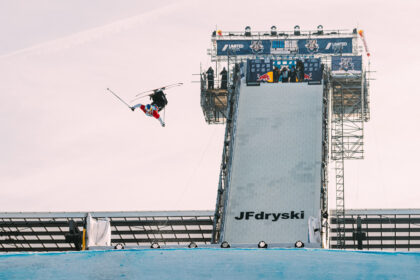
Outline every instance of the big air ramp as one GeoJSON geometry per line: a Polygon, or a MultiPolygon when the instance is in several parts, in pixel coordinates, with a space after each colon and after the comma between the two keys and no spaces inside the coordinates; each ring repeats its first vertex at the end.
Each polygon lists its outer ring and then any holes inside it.
{"type": "Polygon", "coordinates": [[[308,221],[310,217],[319,218],[320,212],[321,169],[322,155],[322,112],[323,86],[303,83],[280,83],[278,84],[262,84],[258,86],[247,86],[242,84],[240,91],[234,129],[235,139],[229,173],[230,178],[221,231],[221,240],[234,244],[239,243],[257,243],[262,240],[268,243],[294,244],[298,239],[308,245],[308,221]]]}

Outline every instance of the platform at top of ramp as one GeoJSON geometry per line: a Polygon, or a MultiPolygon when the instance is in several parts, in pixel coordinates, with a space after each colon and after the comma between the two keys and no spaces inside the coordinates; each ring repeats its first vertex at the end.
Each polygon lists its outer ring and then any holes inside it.
{"type": "Polygon", "coordinates": [[[308,217],[319,217],[320,204],[322,149],[322,124],[323,86],[304,83],[271,83],[258,86],[241,85],[237,111],[235,117],[233,154],[229,171],[230,178],[221,237],[230,243],[256,243],[262,240],[269,243],[294,243],[298,240],[308,243],[308,217]]]}
{"type": "Polygon", "coordinates": [[[64,253],[40,253],[0,254],[0,279],[160,279],[184,279],[309,279],[313,280],[322,279],[338,279],[342,280],[353,279],[417,279],[420,274],[420,253],[396,253],[364,252],[311,249],[220,249],[199,248],[197,249],[153,249],[131,250],[91,251],[64,253]]]}

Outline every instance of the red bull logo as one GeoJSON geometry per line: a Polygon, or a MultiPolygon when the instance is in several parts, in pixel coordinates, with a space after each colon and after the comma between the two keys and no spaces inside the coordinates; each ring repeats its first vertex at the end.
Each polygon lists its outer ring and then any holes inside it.
{"type": "Polygon", "coordinates": [[[269,82],[271,79],[270,75],[267,73],[266,73],[262,75],[259,75],[257,81],[262,82],[260,81],[265,82],[269,82]]]}
{"type": "Polygon", "coordinates": [[[304,80],[312,80],[312,73],[308,74],[304,74],[304,80]]]}

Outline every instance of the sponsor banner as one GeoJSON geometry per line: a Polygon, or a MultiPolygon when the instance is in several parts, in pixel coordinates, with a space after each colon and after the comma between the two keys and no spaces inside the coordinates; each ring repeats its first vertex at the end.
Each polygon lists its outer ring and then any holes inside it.
{"type": "Polygon", "coordinates": [[[298,41],[299,54],[316,54],[320,53],[325,54],[333,54],[348,53],[352,53],[352,38],[329,38],[327,39],[302,39],[298,41]]]}
{"type": "Polygon", "coordinates": [[[217,55],[223,56],[230,55],[239,55],[260,54],[270,54],[271,41],[267,40],[218,40],[217,43],[217,55]]]}
{"type": "Polygon", "coordinates": [[[281,54],[279,55],[286,54],[298,54],[299,52],[298,44],[298,40],[291,40],[288,39],[284,40],[272,40],[271,43],[271,54],[281,54]]]}
{"type": "Polygon", "coordinates": [[[236,55],[270,54],[275,54],[279,55],[288,54],[294,55],[299,54],[352,54],[352,37],[349,38],[320,38],[303,39],[261,40],[217,40],[217,56],[236,55]]]}
{"type": "MultiPolygon", "coordinates": [[[[278,67],[280,70],[284,67],[291,69],[294,65],[296,68],[296,59],[271,60],[269,59],[253,59],[247,61],[247,72],[246,81],[251,83],[258,82],[273,82],[273,70],[274,66],[278,67]]],[[[319,58],[306,58],[308,59],[301,59],[304,64],[304,81],[322,81],[322,72],[321,63],[319,58]]]]}
{"type": "Polygon", "coordinates": [[[333,56],[332,59],[332,69],[333,73],[337,74],[342,73],[361,73],[362,71],[362,56],[333,56]]]}
{"type": "Polygon", "coordinates": [[[238,215],[233,218],[236,220],[260,220],[264,221],[277,222],[282,220],[295,219],[304,219],[304,211],[293,211],[287,212],[269,213],[262,211],[241,211],[238,215]]]}
{"type": "Polygon", "coordinates": [[[322,79],[322,70],[320,60],[319,58],[312,58],[310,59],[304,59],[304,80],[307,81],[321,81],[322,79]]]}
{"type": "Polygon", "coordinates": [[[273,61],[269,59],[255,59],[253,60],[248,60],[247,63],[247,72],[246,81],[249,82],[272,82],[273,80],[273,71],[272,73],[273,65],[273,61]]]}

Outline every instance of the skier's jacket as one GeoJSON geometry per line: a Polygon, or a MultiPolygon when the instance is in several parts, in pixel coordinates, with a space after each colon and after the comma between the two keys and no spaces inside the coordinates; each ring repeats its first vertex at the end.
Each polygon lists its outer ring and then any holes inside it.
{"type": "Polygon", "coordinates": [[[153,116],[154,118],[159,119],[160,116],[158,112],[158,107],[154,106],[153,105],[153,109],[151,113],[150,112],[146,110],[145,105],[141,105],[140,108],[147,116],[153,116]]]}

